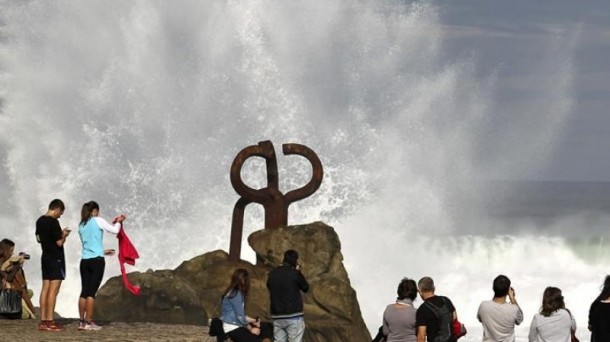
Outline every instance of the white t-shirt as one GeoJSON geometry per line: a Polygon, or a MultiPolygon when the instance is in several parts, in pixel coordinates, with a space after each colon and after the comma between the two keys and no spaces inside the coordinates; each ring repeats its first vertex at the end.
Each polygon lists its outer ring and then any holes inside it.
{"type": "Polygon", "coordinates": [[[518,305],[508,303],[500,304],[490,300],[491,301],[485,301],[480,304],[477,317],[482,324],[484,329],[484,333],[482,341],[509,342],[514,342],[515,340],[514,329],[515,325],[519,325],[523,320],[523,314],[521,309],[518,305]]]}
{"type": "Polygon", "coordinates": [[[539,313],[536,313],[533,318],[530,328],[529,337],[529,342],[571,342],[571,330],[576,328],[576,323],[573,317],[564,308],[551,313],[551,316],[546,317],[539,313]]]}

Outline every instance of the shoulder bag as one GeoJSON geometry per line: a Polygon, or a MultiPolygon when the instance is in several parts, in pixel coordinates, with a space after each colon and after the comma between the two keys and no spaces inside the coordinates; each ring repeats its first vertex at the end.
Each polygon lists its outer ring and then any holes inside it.
{"type": "Polygon", "coordinates": [[[3,281],[2,286],[0,289],[0,314],[10,317],[21,317],[22,307],[22,291],[18,289],[14,289],[9,286],[6,281],[3,281]]]}
{"type": "MultiPolygon", "coordinates": [[[[570,328],[571,336],[571,342],[580,342],[578,338],[576,337],[575,333],[575,329],[570,328]]],[[[573,318],[570,311],[566,309],[565,309],[568,313],[570,317],[571,320],[571,322],[573,318]]]]}

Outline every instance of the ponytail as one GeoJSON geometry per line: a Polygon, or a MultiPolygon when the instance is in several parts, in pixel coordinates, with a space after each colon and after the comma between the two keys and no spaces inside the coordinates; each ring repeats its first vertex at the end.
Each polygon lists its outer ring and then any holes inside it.
{"type": "Polygon", "coordinates": [[[84,204],[83,205],[81,211],[81,220],[80,225],[85,225],[92,216],[92,214],[93,210],[97,209],[99,212],[99,206],[95,201],[91,201],[84,204]]]}

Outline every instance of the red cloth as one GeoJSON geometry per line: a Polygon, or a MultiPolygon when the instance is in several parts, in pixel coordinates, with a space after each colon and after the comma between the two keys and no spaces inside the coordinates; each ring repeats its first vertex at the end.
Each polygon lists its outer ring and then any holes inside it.
{"type": "MultiPolygon", "coordinates": [[[[140,295],[140,286],[132,285],[127,277],[124,264],[135,265],[135,259],[140,258],[137,251],[129,239],[124,230],[121,222],[121,227],[117,236],[118,241],[119,245],[119,252],[118,257],[119,261],[124,285],[129,291],[135,295],[140,295]]],[[[115,223],[117,220],[115,218],[115,223]]]]}

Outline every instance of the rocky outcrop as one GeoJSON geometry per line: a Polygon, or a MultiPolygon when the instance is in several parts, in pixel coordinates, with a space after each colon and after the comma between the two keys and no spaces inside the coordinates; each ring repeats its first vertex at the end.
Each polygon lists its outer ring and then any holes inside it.
{"type": "Polygon", "coordinates": [[[358,342],[369,342],[371,338],[362,318],[355,291],[351,287],[347,273],[343,265],[340,242],[333,228],[319,222],[312,224],[256,231],[247,240],[256,253],[256,265],[243,261],[236,263],[230,262],[226,252],[218,250],[201,255],[184,262],[174,270],[164,270],[129,273],[129,279],[142,287],[141,296],[134,296],[124,289],[120,277],[111,278],[98,292],[96,303],[96,315],[100,320],[174,323],[207,324],[208,318],[218,316],[220,298],[228,283],[231,275],[236,268],[246,268],[251,275],[251,288],[246,307],[248,315],[268,319],[269,296],[266,287],[267,272],[281,263],[283,252],[289,248],[299,251],[303,274],[310,284],[310,291],[303,295],[306,325],[305,342],[347,341],[358,342]]]}

